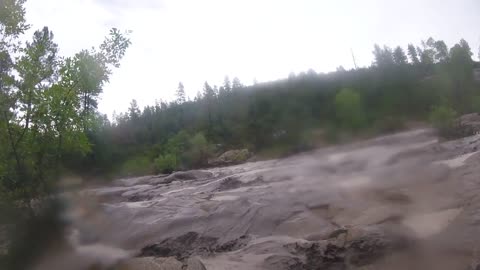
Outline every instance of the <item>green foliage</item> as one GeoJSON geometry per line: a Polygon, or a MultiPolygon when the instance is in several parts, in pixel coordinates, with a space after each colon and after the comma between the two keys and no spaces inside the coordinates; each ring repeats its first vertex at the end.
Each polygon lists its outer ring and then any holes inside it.
{"type": "Polygon", "coordinates": [[[153,173],[151,160],[147,157],[143,155],[138,155],[127,160],[123,163],[120,169],[120,175],[125,176],[138,176],[150,174],[153,173]]]}
{"type": "Polygon", "coordinates": [[[172,154],[164,154],[166,155],[161,155],[157,158],[154,161],[154,168],[156,173],[171,173],[176,170],[178,165],[177,163],[177,159],[176,155],[172,154]]]}
{"type": "Polygon", "coordinates": [[[341,127],[351,130],[357,130],[365,126],[366,122],[365,112],[361,98],[359,94],[351,89],[343,88],[335,97],[335,108],[337,119],[341,127]]]}
{"type": "Polygon", "coordinates": [[[329,143],[335,143],[339,142],[340,138],[340,133],[338,129],[335,125],[331,124],[329,124],[325,129],[325,140],[329,143]]]}
{"type": "Polygon", "coordinates": [[[198,167],[205,166],[212,154],[212,148],[209,144],[205,136],[201,132],[194,135],[189,141],[190,146],[188,150],[185,155],[185,159],[188,165],[192,167],[198,167]]]}
{"type": "Polygon", "coordinates": [[[455,121],[457,114],[453,109],[447,106],[435,106],[430,113],[429,119],[433,126],[438,130],[439,134],[445,137],[452,137],[455,131],[455,121]]]}
{"type": "Polygon", "coordinates": [[[21,34],[30,27],[26,24],[25,17],[25,11],[24,4],[26,0],[3,0],[0,3],[0,36],[4,37],[9,36],[15,37],[21,34]]]}
{"type": "Polygon", "coordinates": [[[167,143],[166,143],[164,148],[166,153],[170,153],[176,156],[179,156],[186,151],[189,147],[190,142],[189,141],[189,136],[187,132],[183,130],[182,130],[174,136],[168,139],[167,143]]]}
{"type": "Polygon", "coordinates": [[[480,96],[474,96],[472,99],[472,108],[473,112],[480,113],[480,96]]]}
{"type": "Polygon", "coordinates": [[[403,118],[402,117],[386,116],[380,119],[375,123],[375,127],[374,127],[378,132],[383,133],[389,133],[399,131],[405,128],[405,122],[403,118]]]}

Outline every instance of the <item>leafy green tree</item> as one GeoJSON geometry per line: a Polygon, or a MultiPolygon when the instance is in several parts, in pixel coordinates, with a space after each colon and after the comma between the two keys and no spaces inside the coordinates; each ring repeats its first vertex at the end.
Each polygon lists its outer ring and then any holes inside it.
{"type": "MultiPolygon", "coordinates": [[[[2,39],[2,43],[5,42],[4,38],[10,37],[15,38],[24,33],[30,26],[26,23],[25,16],[25,11],[24,4],[26,0],[3,0],[0,5],[0,36],[2,39]]],[[[1,45],[6,45],[5,43],[1,45]]]]}
{"type": "Polygon", "coordinates": [[[57,53],[59,47],[53,40],[53,35],[47,27],[34,32],[32,41],[27,41],[23,46],[20,40],[23,33],[28,27],[24,18],[23,0],[5,0],[0,7],[0,14],[4,14],[0,20],[1,40],[0,44],[1,82],[0,102],[2,105],[0,115],[0,141],[6,154],[1,156],[0,165],[10,169],[0,175],[0,190],[4,192],[3,199],[10,197],[16,200],[24,200],[26,207],[30,206],[31,199],[51,191],[52,183],[60,177],[63,161],[62,156],[67,153],[85,154],[91,149],[86,132],[90,126],[96,100],[96,94],[90,95],[91,91],[100,91],[103,83],[107,81],[113,67],[117,67],[119,62],[130,42],[117,30],[113,29],[98,50],[83,51],[74,57],[60,58],[57,53]],[[85,92],[90,94],[89,107],[85,106],[85,92]]]}
{"type": "Polygon", "coordinates": [[[335,105],[336,117],[341,127],[352,130],[357,130],[361,128],[366,124],[366,120],[365,113],[362,101],[360,95],[352,89],[344,88],[338,92],[338,93],[335,97],[335,105]]]}

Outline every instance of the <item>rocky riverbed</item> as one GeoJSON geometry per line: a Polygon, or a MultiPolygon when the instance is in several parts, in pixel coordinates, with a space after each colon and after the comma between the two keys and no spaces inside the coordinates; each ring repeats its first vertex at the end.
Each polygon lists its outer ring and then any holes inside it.
{"type": "Polygon", "coordinates": [[[439,142],[431,130],[423,129],[378,138],[352,144],[321,149],[283,159],[248,163],[234,166],[153,176],[116,180],[108,186],[84,190],[70,199],[72,207],[68,215],[72,221],[71,236],[76,247],[73,255],[81,258],[82,265],[89,266],[95,264],[116,269],[374,269],[476,269],[480,235],[480,153],[480,135],[449,142],[439,142]]]}

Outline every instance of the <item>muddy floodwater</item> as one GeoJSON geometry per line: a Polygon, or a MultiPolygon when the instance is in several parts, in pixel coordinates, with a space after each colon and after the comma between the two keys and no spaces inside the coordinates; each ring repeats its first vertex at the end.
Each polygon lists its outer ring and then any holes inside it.
{"type": "Polygon", "coordinates": [[[480,157],[480,135],[449,142],[439,142],[431,130],[423,129],[391,135],[353,144],[331,147],[297,155],[284,159],[248,163],[234,166],[145,177],[115,180],[111,185],[82,191],[82,203],[71,211],[78,252],[87,257],[91,253],[106,264],[121,260],[139,261],[143,258],[156,259],[158,267],[149,269],[178,269],[160,267],[167,257],[180,263],[180,267],[192,267],[188,263],[193,258],[207,269],[474,269],[480,256],[477,252],[480,244],[480,157]]]}

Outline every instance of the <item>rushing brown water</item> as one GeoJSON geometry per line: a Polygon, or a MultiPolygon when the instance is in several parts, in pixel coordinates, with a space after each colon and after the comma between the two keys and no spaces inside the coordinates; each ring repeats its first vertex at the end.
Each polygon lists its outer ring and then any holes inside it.
{"type": "Polygon", "coordinates": [[[480,138],[476,136],[450,142],[439,143],[430,130],[416,130],[358,143],[322,149],[284,159],[249,163],[235,166],[154,176],[116,180],[110,186],[83,191],[80,201],[70,212],[75,225],[77,252],[107,265],[132,256],[176,257],[180,262],[196,256],[208,269],[465,269],[476,263],[476,252],[480,226],[480,200],[477,194],[480,187],[480,154],[476,153],[480,138]]]}

